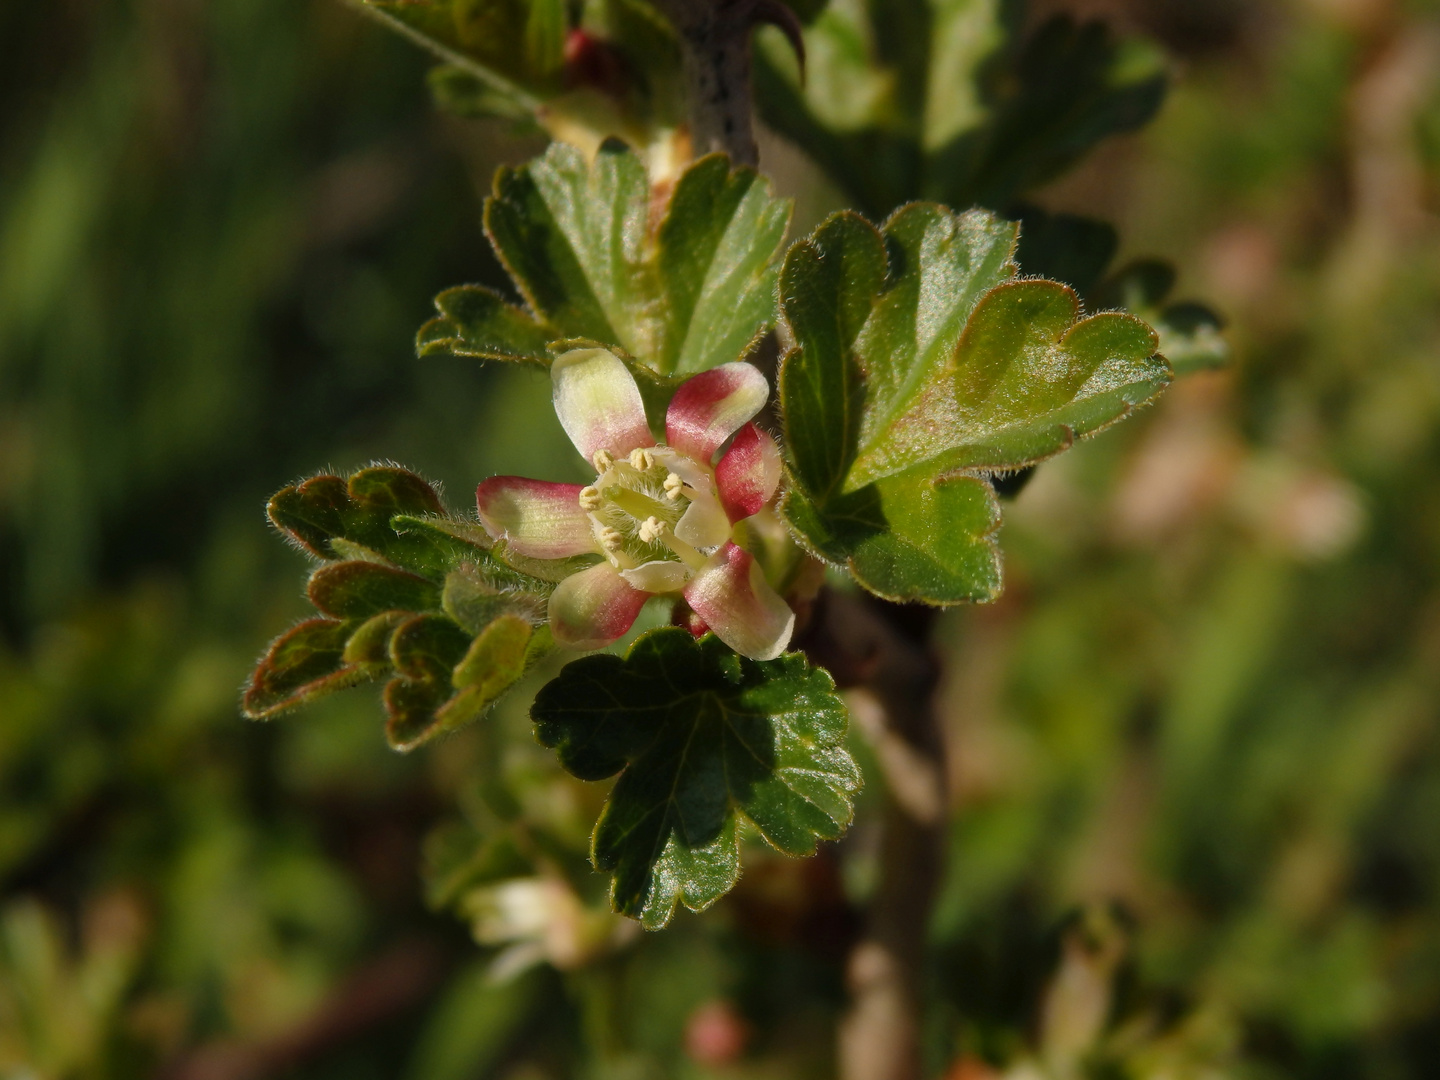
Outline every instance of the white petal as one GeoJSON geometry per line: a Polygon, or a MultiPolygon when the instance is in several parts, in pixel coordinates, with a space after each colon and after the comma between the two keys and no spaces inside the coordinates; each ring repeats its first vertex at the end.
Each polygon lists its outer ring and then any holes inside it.
{"type": "Polygon", "coordinates": [[[633,569],[620,571],[620,576],[634,588],[644,592],[654,594],[676,592],[680,591],[689,579],[691,572],[684,564],[677,561],[666,561],[656,560],[642,565],[633,569]]]}
{"type": "Polygon", "coordinates": [[[540,559],[559,559],[596,550],[588,517],[578,502],[580,486],[509,476],[491,477],[478,485],[476,494],[479,517],[484,528],[493,539],[507,541],[512,549],[523,555],[540,559]]]}
{"type": "Polygon", "coordinates": [[[588,461],[600,450],[607,451],[621,459],[637,447],[654,445],[638,386],[623,362],[606,349],[592,348],[572,350],[559,356],[551,366],[554,407],[564,429],[577,449],[588,461]]]}
{"type": "Polygon", "coordinates": [[[747,552],[732,543],[722,548],[684,589],[683,595],[693,610],[721,640],[742,655],[758,660],[770,660],[780,655],[788,644],[794,628],[795,614],[767,582],[759,566],[747,552]]]}
{"type": "Polygon", "coordinates": [[[694,547],[707,550],[717,547],[731,537],[731,521],[717,499],[707,491],[695,492],[689,506],[675,527],[674,532],[677,538],[694,547]]]}
{"type": "Polygon", "coordinates": [[[630,628],[647,598],[645,594],[632,588],[610,563],[602,563],[564,579],[551,595],[548,608],[551,631],[558,645],[577,649],[595,649],[604,647],[624,635],[630,628]]]}

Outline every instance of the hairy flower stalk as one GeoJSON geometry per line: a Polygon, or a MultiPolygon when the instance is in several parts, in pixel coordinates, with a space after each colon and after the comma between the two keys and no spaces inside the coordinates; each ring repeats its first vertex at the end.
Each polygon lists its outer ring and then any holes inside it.
{"type": "Polygon", "coordinates": [[[503,476],[484,481],[476,490],[480,520],[489,534],[522,556],[556,560],[594,552],[604,560],[561,581],[548,603],[551,632],[559,644],[578,649],[603,648],[627,632],[650,595],[679,595],[717,636],[743,656],[765,660],[778,656],[789,642],[795,615],[770,585],[750,553],[735,543],[735,527],[773,502],[781,471],[780,453],[773,440],[750,421],[768,401],[768,385],[756,367],[742,362],[726,364],[692,377],[679,387],[667,411],[664,443],[657,443],[649,428],[639,389],[624,362],[605,349],[577,349],[560,356],[551,366],[556,412],[577,450],[597,471],[594,483],[582,486],[503,476]]]}

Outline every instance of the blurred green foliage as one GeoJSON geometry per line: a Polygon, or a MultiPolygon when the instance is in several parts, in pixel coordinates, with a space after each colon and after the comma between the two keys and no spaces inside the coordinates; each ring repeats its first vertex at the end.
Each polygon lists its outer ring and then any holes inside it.
{"type": "MultiPolygon", "coordinates": [[[[0,5],[0,881],[0,1076],[254,1076],[460,1078],[827,1077],[845,948],[877,872],[864,792],[855,833],[810,861],[750,850],[739,888],[709,912],[648,936],[610,914],[584,851],[605,790],[569,779],[531,736],[525,701],[551,670],[530,675],[489,721],[408,758],[389,752],[368,690],[330,698],[301,723],[241,721],[238,689],[262,642],[304,614],[303,559],[268,536],[263,499],[321,461],[342,474],[383,456],[419,464],[463,505],[474,480],[497,471],[582,479],[550,410],[544,375],[411,355],[431,295],[461,279],[504,288],[479,228],[479,198],[497,161],[529,158],[541,145],[436,116],[417,51],[328,0],[0,5]]],[[[1050,210],[1106,216],[1119,226],[1122,259],[1161,254],[1181,267],[1180,287],[1226,310],[1236,367],[1182,381],[1138,423],[1043,467],[1006,512],[1007,595],[995,606],[947,614],[939,626],[954,808],[950,864],[934,923],[927,1051],[935,1075],[1426,1077],[1440,1051],[1440,251],[1440,53],[1424,4],[1194,5],[1177,1],[1129,7],[1177,46],[1198,45],[1155,125],[1055,186],[1019,193],[1050,210]]],[[[779,177],[801,196],[818,180],[798,164],[779,177]]],[[[875,778],[874,753],[857,737],[852,749],[875,778]]]]}

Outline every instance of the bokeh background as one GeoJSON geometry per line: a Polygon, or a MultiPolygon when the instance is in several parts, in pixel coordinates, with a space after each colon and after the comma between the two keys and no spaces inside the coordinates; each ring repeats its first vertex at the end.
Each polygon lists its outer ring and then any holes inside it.
{"type": "MultiPolygon", "coordinates": [[[[477,479],[499,471],[567,479],[578,469],[550,411],[544,375],[413,357],[412,338],[438,289],[465,280],[504,285],[477,221],[491,171],[544,145],[503,125],[442,116],[425,91],[426,56],[334,0],[63,0],[0,5],[0,1077],[633,1078],[827,1076],[844,943],[874,876],[874,835],[862,824],[842,846],[807,864],[756,854],[732,899],[643,941],[547,895],[511,893],[509,910],[457,901],[441,875],[422,876],[428,835],[492,813],[496,770],[558,831],[582,835],[594,798],[524,742],[524,701],[511,699],[491,727],[514,733],[497,765],[494,735],[475,729],[407,758],[386,750],[373,688],[264,725],[238,717],[238,688],[265,641],[303,614],[304,558],[276,540],[261,511],[270,492],[318,469],[395,459],[443,483],[458,508],[477,479]]],[[[1422,1078],[1440,1061],[1440,7],[1415,0],[1078,0],[1032,6],[1100,16],[1167,49],[1175,84],[1156,122],[1111,142],[1035,201],[1114,222],[1126,257],[1163,256],[1180,269],[1180,291],[1225,313],[1233,365],[1178,382],[1155,409],[1046,466],[1007,509],[1005,599],[941,619],[954,840],[934,923],[927,1053],[936,1075],[981,1080],[1104,1011],[1117,1076],[1422,1078]]],[[[839,199],[796,151],[769,137],[761,149],[807,229],[839,199]]]]}

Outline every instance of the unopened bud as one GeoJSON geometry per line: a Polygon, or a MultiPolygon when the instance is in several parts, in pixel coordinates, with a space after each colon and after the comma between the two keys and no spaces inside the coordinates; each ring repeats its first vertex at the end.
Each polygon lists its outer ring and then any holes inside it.
{"type": "Polygon", "coordinates": [[[593,511],[599,508],[603,502],[603,498],[599,490],[594,486],[585,486],[579,493],[578,501],[581,508],[587,511],[593,511]]]}
{"type": "Polygon", "coordinates": [[[602,449],[595,452],[592,458],[592,462],[598,474],[603,474],[613,467],[615,460],[612,454],[607,450],[602,449]]]}

